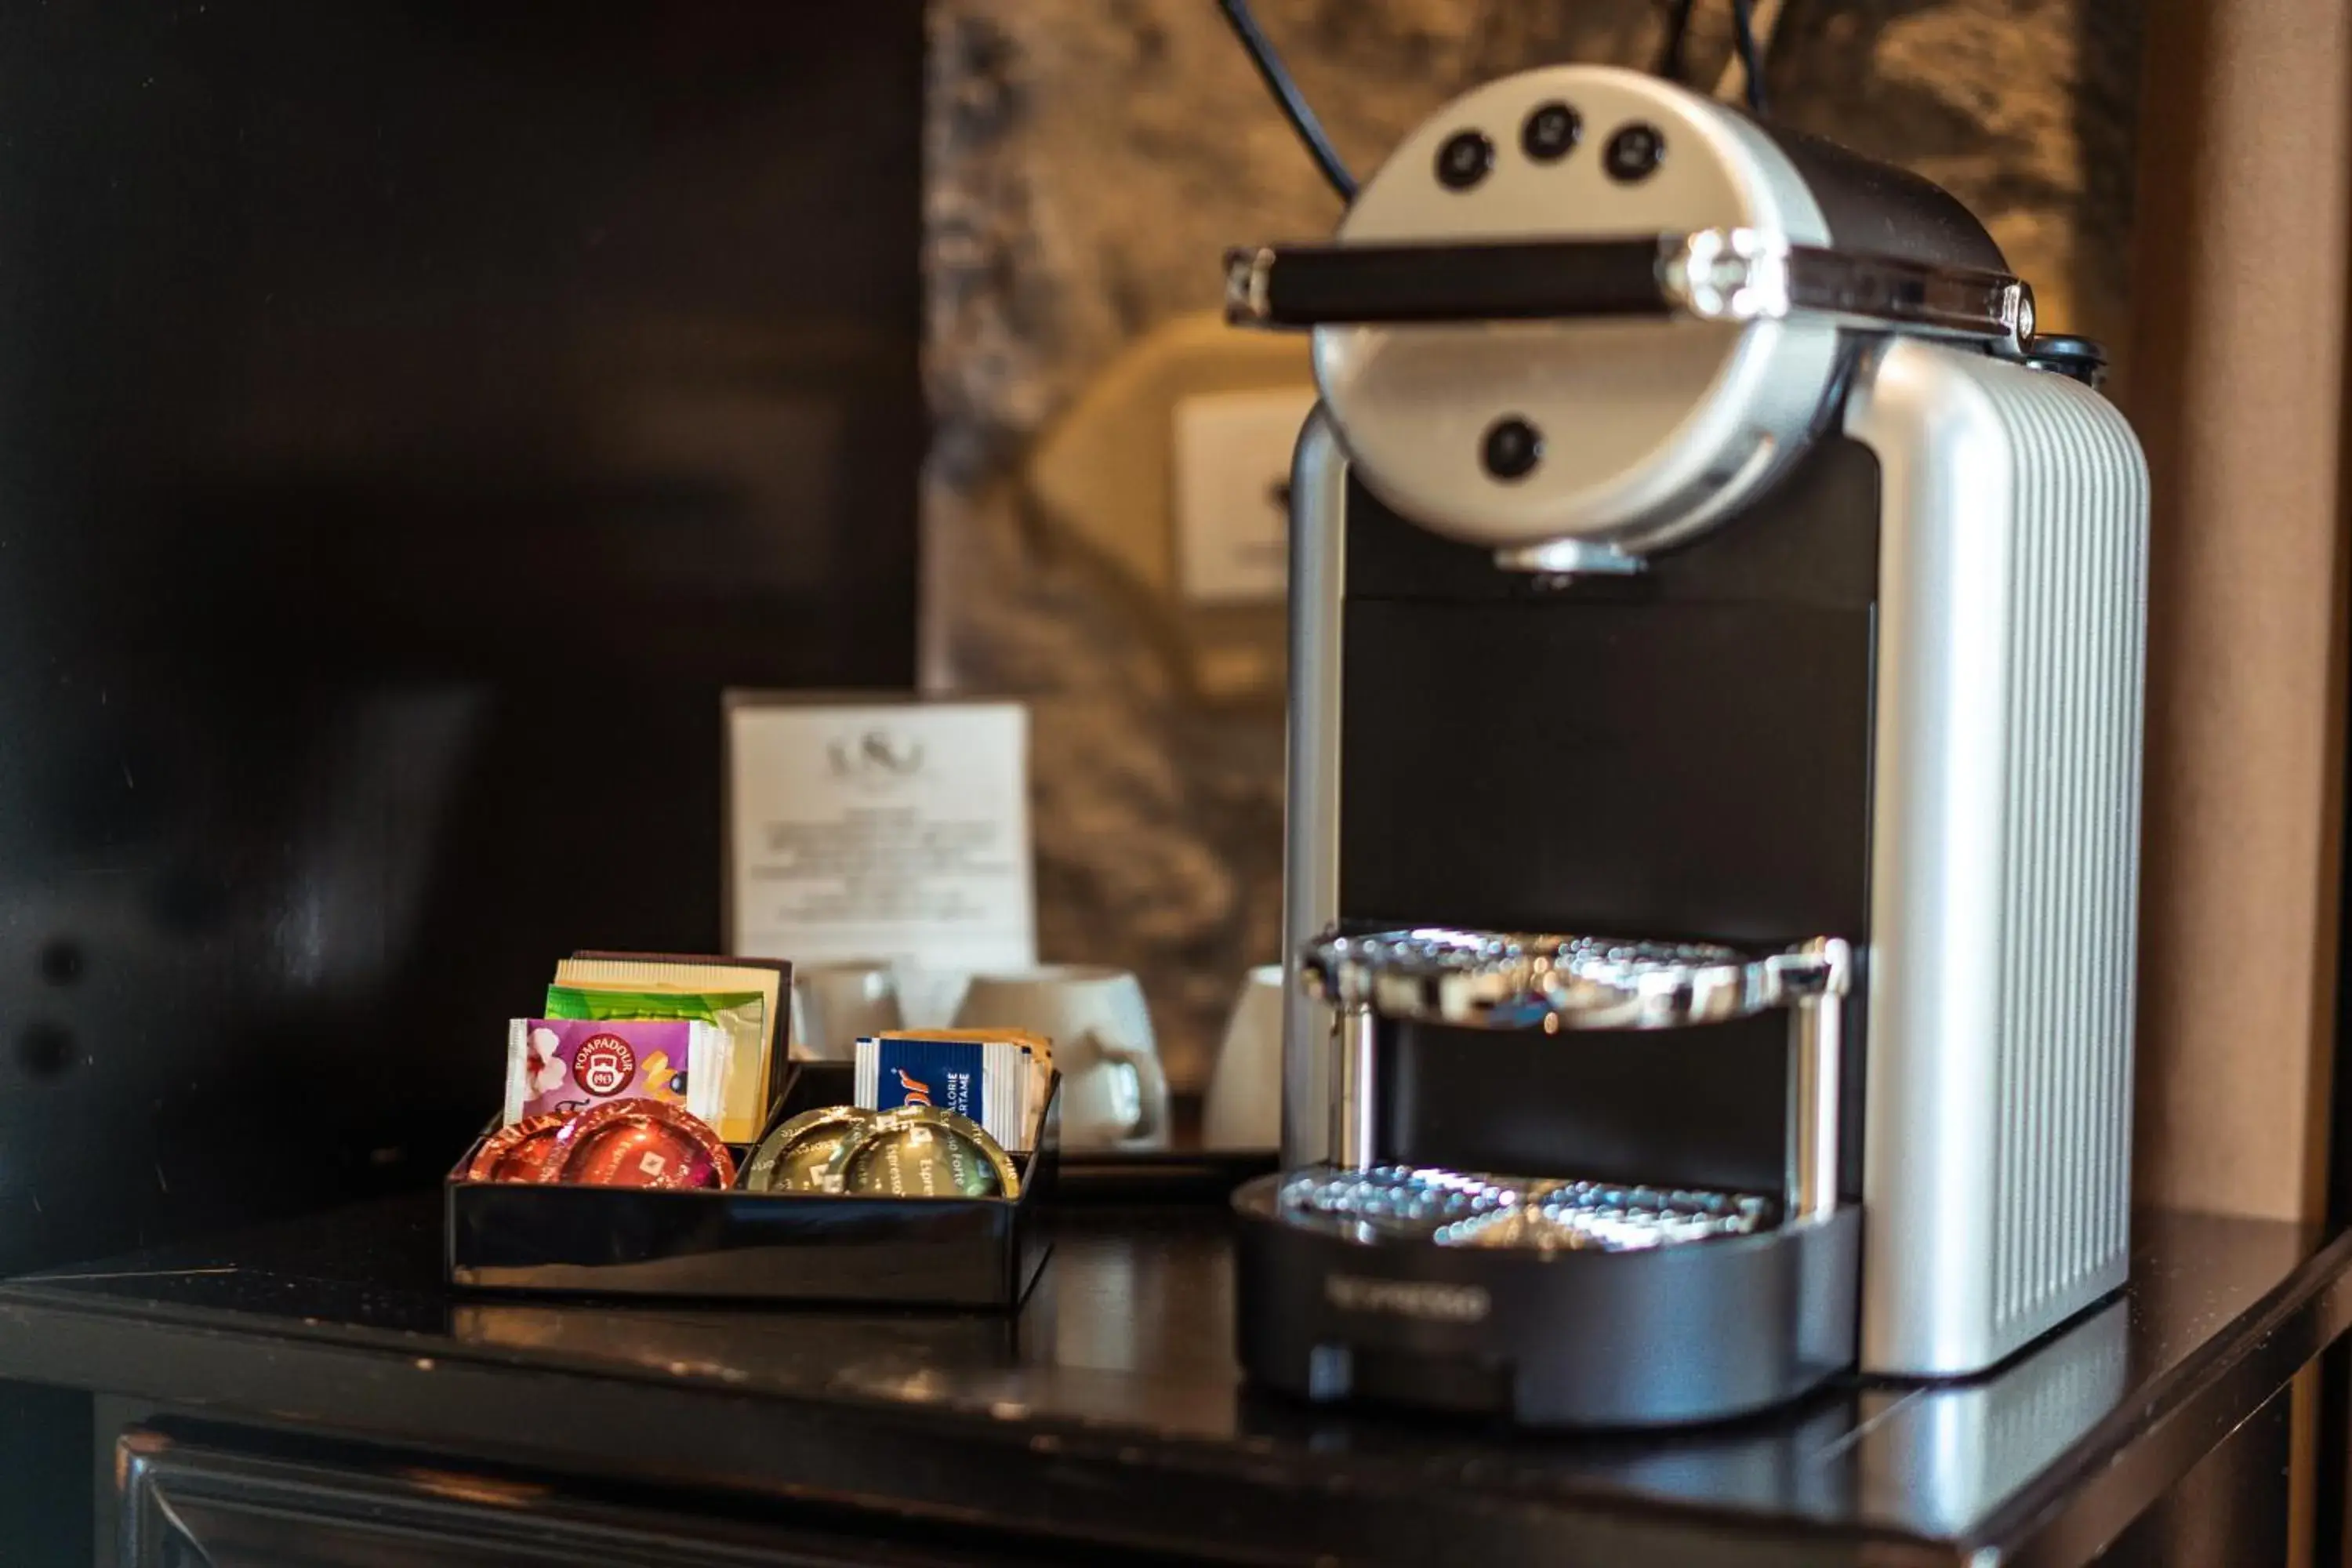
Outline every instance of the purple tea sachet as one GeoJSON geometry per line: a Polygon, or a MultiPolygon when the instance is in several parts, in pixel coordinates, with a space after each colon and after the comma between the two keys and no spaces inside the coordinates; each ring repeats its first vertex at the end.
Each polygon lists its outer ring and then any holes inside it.
{"type": "Polygon", "coordinates": [[[516,1019],[509,1026],[505,1123],[546,1114],[568,1114],[616,1100],[643,1099],[669,1102],[709,1122],[723,1103],[727,1038],[720,1027],[698,1020],[516,1019]]]}

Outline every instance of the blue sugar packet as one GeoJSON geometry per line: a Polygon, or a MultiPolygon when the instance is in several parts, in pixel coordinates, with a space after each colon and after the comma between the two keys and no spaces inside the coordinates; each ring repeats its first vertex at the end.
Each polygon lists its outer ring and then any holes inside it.
{"type": "Polygon", "coordinates": [[[908,1104],[930,1105],[957,1112],[982,1125],[988,1124],[988,1063],[985,1045],[973,1041],[889,1038],[874,1041],[870,1057],[859,1041],[859,1101],[879,1110],[908,1104]],[[872,1063],[872,1100],[866,1100],[867,1061],[872,1063]]]}
{"type": "Polygon", "coordinates": [[[856,1043],[854,1073],[856,1105],[883,1111],[908,1104],[928,1105],[958,1112],[981,1125],[1008,1152],[1025,1152],[1034,1146],[1034,1125],[1042,1108],[1043,1074],[1028,1046],[1014,1041],[932,1037],[913,1035],[860,1038],[856,1043]]]}

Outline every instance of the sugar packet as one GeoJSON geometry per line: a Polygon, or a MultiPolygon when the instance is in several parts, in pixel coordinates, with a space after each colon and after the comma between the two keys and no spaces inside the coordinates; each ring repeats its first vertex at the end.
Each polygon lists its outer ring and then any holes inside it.
{"type": "Polygon", "coordinates": [[[1051,1058],[1025,1041],[1010,1037],[972,1038],[967,1031],[929,1034],[908,1031],[860,1039],[856,1046],[853,1088],[856,1105],[870,1110],[891,1110],[902,1105],[929,1105],[959,1112],[980,1124],[1009,1152],[1033,1149],[1051,1058]]]}

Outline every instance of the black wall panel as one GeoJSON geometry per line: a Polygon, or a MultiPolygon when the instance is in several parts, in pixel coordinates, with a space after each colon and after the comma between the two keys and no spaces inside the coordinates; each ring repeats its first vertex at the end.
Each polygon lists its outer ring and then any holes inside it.
{"type": "Polygon", "coordinates": [[[688,0],[546,5],[513,0],[60,0],[0,9],[0,1268],[102,1252],[239,1218],[431,1180],[496,1100],[505,1016],[530,1005],[555,955],[576,945],[709,948],[719,939],[719,691],[725,684],[901,687],[912,679],[916,477],[925,441],[917,373],[922,26],[918,0],[835,6],[688,0]]]}

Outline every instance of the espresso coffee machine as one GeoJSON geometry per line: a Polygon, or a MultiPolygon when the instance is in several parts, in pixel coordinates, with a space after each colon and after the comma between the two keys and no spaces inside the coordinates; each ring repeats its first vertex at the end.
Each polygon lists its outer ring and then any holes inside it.
{"type": "Polygon", "coordinates": [[[2126,1279],[2147,518],[2145,464],[2129,427],[2099,393],[2096,346],[2036,333],[2032,294],[1975,218],[1933,184],[1632,71],[1565,66],[1498,80],[1439,110],[1360,189],[1332,243],[1251,248],[1230,258],[1229,312],[1237,322],[1309,330],[1322,401],[1300,439],[1292,487],[1292,661],[1286,897],[1295,995],[1286,1037],[1285,1170],[1237,1193],[1241,1357],[1260,1382],[1307,1395],[1485,1411],[1532,1425],[1654,1425],[1726,1416],[1793,1397],[1840,1372],[1945,1379],[1989,1368],[2109,1294],[2126,1279]]]}

